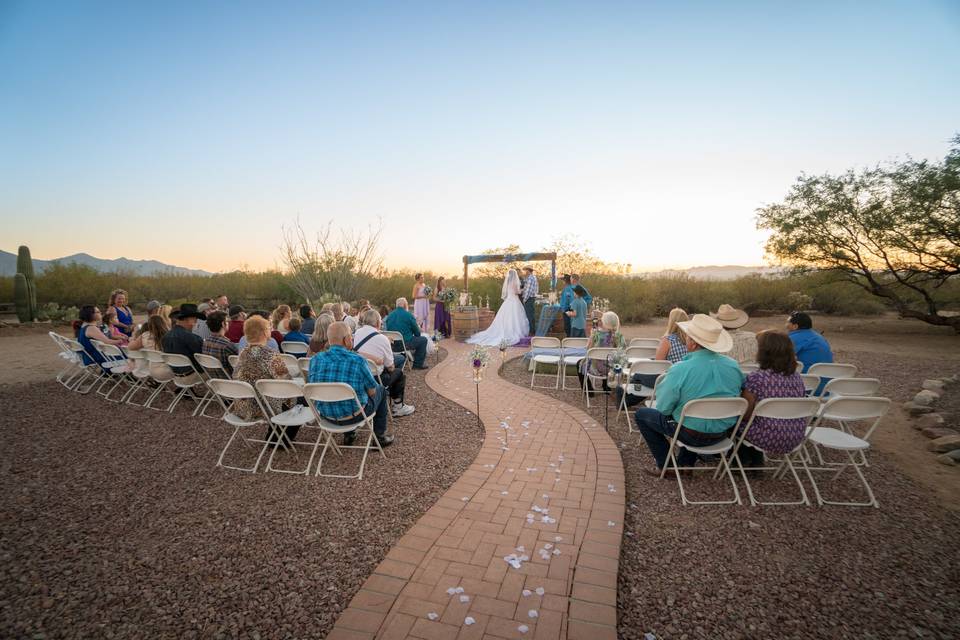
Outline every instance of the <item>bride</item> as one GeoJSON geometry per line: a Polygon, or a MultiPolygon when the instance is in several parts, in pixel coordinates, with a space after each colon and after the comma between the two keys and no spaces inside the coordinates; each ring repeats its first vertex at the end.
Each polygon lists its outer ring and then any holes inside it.
{"type": "Polygon", "coordinates": [[[503,341],[508,345],[514,345],[529,334],[529,325],[523,305],[519,298],[520,288],[520,281],[517,271],[511,268],[508,272],[502,288],[502,304],[489,328],[472,336],[467,343],[488,346],[499,346],[503,341]]]}

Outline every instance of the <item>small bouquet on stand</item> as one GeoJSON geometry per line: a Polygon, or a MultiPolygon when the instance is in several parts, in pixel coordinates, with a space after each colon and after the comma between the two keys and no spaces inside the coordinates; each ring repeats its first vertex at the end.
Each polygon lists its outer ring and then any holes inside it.
{"type": "Polygon", "coordinates": [[[489,363],[490,356],[488,350],[479,345],[474,347],[468,355],[468,361],[471,366],[473,373],[473,380],[476,386],[477,410],[476,414],[477,418],[478,426],[482,426],[480,418],[480,407],[479,384],[483,377],[483,371],[489,363]]]}
{"type": "Polygon", "coordinates": [[[501,357],[501,367],[505,361],[505,356],[506,352],[510,345],[508,344],[506,340],[502,340],[499,344],[499,349],[501,357]]]}
{"type": "Polygon", "coordinates": [[[439,364],[439,348],[440,342],[442,338],[442,333],[438,330],[434,330],[432,337],[432,341],[435,346],[435,351],[437,363],[439,364]]]}

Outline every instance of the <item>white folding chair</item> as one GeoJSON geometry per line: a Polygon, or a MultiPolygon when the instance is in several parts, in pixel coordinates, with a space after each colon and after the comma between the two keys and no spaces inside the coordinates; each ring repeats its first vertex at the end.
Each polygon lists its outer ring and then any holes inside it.
{"type": "Polygon", "coordinates": [[[742,373],[747,374],[751,373],[760,369],[760,365],[755,362],[746,362],[738,364],[742,373]]]}
{"type": "Polygon", "coordinates": [[[633,363],[642,360],[653,360],[656,356],[657,347],[653,346],[639,345],[632,345],[626,348],[625,353],[629,363],[633,363]]]}
{"type": "Polygon", "coordinates": [[[127,350],[127,356],[131,366],[129,375],[135,380],[135,384],[131,388],[121,399],[121,402],[131,405],[137,405],[133,400],[137,393],[146,388],[150,379],[149,370],[149,362],[145,353],[141,350],[127,350]]]}
{"type": "MultiPolygon", "coordinates": [[[[212,391],[219,396],[221,402],[232,409],[233,403],[239,400],[251,400],[257,409],[257,414],[249,419],[242,418],[228,410],[222,418],[228,425],[235,427],[233,433],[227,442],[218,459],[216,466],[246,472],[255,473],[269,444],[268,440],[246,437],[242,431],[247,428],[266,424],[270,424],[268,415],[253,386],[246,382],[233,380],[212,379],[208,383],[212,391]],[[260,450],[256,460],[252,467],[241,467],[224,464],[223,460],[234,440],[239,435],[242,444],[248,449],[252,444],[261,444],[260,450]]],[[[273,429],[271,424],[271,434],[273,429]]]]}
{"type": "Polygon", "coordinates": [[[636,346],[641,347],[652,347],[656,350],[658,348],[660,343],[660,339],[654,338],[632,338],[627,346],[632,347],[636,346]]]}
{"type": "Polygon", "coordinates": [[[622,410],[626,416],[628,425],[628,431],[634,431],[633,423],[630,419],[629,409],[627,405],[627,395],[648,398],[654,397],[655,392],[653,387],[648,387],[638,383],[630,382],[634,374],[645,375],[658,375],[657,379],[671,367],[671,362],[664,360],[638,360],[630,365],[627,376],[627,382],[621,384],[622,393],[620,402],[617,409],[617,420],[622,410]]]}
{"type": "Polygon", "coordinates": [[[239,361],[239,355],[228,355],[227,360],[231,367],[235,370],[238,365],[239,361]]]}
{"type": "Polygon", "coordinates": [[[72,390],[72,383],[75,376],[83,370],[82,361],[66,342],[63,336],[51,330],[48,334],[59,349],[59,356],[65,363],[63,368],[56,377],[57,382],[66,388],[72,390]]]}
{"type": "Polygon", "coordinates": [[[880,507],[861,469],[862,462],[858,462],[854,454],[860,454],[861,460],[865,461],[865,453],[871,446],[869,440],[888,411],[892,401],[888,398],[847,396],[830,399],[822,409],[816,425],[810,429],[807,440],[817,449],[826,449],[843,452],[847,459],[845,462],[827,464],[814,468],[801,457],[800,460],[812,485],[819,504],[880,507]],[[834,481],[848,468],[852,467],[859,478],[869,498],[868,502],[845,502],[824,500],[812,471],[832,471],[834,481]],[[820,426],[827,420],[845,423],[860,421],[873,421],[862,438],[844,430],[820,426]]]}
{"type": "MultiPolygon", "coordinates": [[[[561,359],[560,364],[561,386],[563,390],[567,389],[566,384],[568,376],[567,372],[568,366],[573,366],[576,370],[585,356],[568,353],[568,350],[579,349],[586,349],[589,344],[589,339],[584,337],[568,337],[561,340],[561,359]]],[[[578,389],[579,387],[579,378],[578,380],[578,389]]]]}
{"type": "MultiPolygon", "coordinates": [[[[810,375],[815,375],[820,377],[822,382],[835,378],[852,378],[856,377],[857,369],[856,365],[836,363],[818,363],[810,366],[806,373],[810,375]]],[[[822,396],[824,392],[822,389],[819,395],[822,396]]]]}
{"type": "Polygon", "coordinates": [[[147,408],[158,410],[160,409],[152,406],[153,402],[163,392],[169,393],[175,397],[176,393],[169,388],[170,383],[172,382],[175,376],[172,370],[167,363],[162,352],[155,350],[143,349],[142,351],[147,357],[149,365],[148,373],[150,378],[156,386],[154,390],[143,405],[147,408]]]}
{"type": "Polygon", "coordinates": [[[67,338],[63,338],[64,342],[75,355],[80,369],[69,381],[71,385],[72,390],[82,394],[88,393],[100,383],[104,374],[103,370],[92,355],[86,350],[80,342],[74,339],[67,338]],[[89,378],[93,378],[85,388],[83,388],[84,384],[89,378]]]}
{"type": "Polygon", "coordinates": [[[296,356],[281,352],[280,357],[287,369],[292,381],[302,386],[305,381],[305,377],[302,373],[299,362],[296,356]]]}
{"type": "Polygon", "coordinates": [[[281,353],[290,354],[294,356],[306,356],[309,351],[308,344],[298,341],[290,341],[284,340],[280,345],[281,353]]]}
{"type": "Polygon", "coordinates": [[[747,399],[738,398],[711,398],[692,400],[686,403],[683,408],[673,436],[669,438],[670,444],[666,461],[661,472],[662,479],[668,471],[674,471],[678,484],[683,504],[741,504],[739,492],[729,464],[728,455],[735,443],[727,436],[708,445],[700,446],[689,445],[678,440],[686,419],[693,418],[715,420],[732,418],[736,420],[732,433],[737,429],[748,406],[747,399]],[[714,471],[714,480],[724,473],[728,477],[733,491],[734,499],[727,501],[693,501],[687,499],[680,471],[705,471],[714,471]],[[693,467],[679,467],[675,453],[678,446],[700,456],[715,455],[720,457],[717,466],[693,467]]]}
{"type": "Polygon", "coordinates": [[[406,346],[402,333],[395,331],[382,330],[381,333],[389,339],[392,347],[395,342],[401,343],[402,347],[402,352],[405,357],[404,364],[402,368],[405,369],[409,366],[412,367],[413,359],[413,354],[406,346]]]}
{"type": "Polygon", "coordinates": [[[814,396],[816,391],[819,387],[821,381],[819,376],[810,374],[800,374],[804,384],[805,391],[807,396],[814,396]]]}
{"type": "Polygon", "coordinates": [[[172,412],[183,398],[187,397],[197,401],[193,416],[204,406],[206,395],[209,391],[206,386],[204,380],[195,370],[189,357],[181,354],[163,353],[164,359],[173,374],[172,382],[178,390],[166,411],[172,412]],[[206,393],[202,397],[198,393],[198,388],[206,393]]]}
{"type": "Polygon", "coordinates": [[[290,380],[272,380],[262,379],[255,382],[255,388],[265,401],[263,404],[273,427],[279,446],[274,446],[268,459],[265,471],[272,471],[297,475],[308,475],[316,451],[320,441],[323,437],[323,431],[314,424],[315,416],[309,407],[298,403],[294,404],[292,408],[278,413],[274,411],[269,400],[297,400],[303,396],[303,387],[290,380]],[[272,463],[277,450],[281,447],[291,452],[297,458],[296,445],[299,444],[311,446],[311,455],[306,466],[303,470],[273,468],[272,463]],[[306,426],[318,429],[315,441],[290,440],[287,434],[287,429],[294,426],[299,427],[299,434],[306,426]]]}
{"type": "Polygon", "coordinates": [[[873,378],[833,378],[825,385],[820,398],[823,403],[835,397],[850,396],[869,397],[876,396],[879,392],[881,383],[879,379],[873,378]]]}
{"type": "MultiPolygon", "coordinates": [[[[231,379],[231,377],[226,369],[218,358],[207,354],[195,354],[195,359],[203,371],[201,375],[205,383],[215,379],[231,379]]],[[[223,414],[220,416],[210,416],[206,414],[206,409],[216,401],[220,406],[225,414],[227,407],[215,392],[214,394],[207,383],[206,387],[212,391],[201,404],[203,405],[200,409],[198,415],[202,417],[207,417],[220,418],[223,414]]]]}
{"type": "Polygon", "coordinates": [[[532,337],[530,343],[531,349],[555,349],[560,350],[560,355],[540,354],[532,354],[531,361],[532,370],[530,388],[558,389],[560,385],[560,365],[562,358],[562,353],[561,342],[558,338],[552,337],[532,337]],[[551,365],[556,367],[555,373],[551,374],[538,374],[542,377],[553,377],[553,386],[535,385],[535,380],[537,376],[538,365],[551,365]]]}
{"type": "Polygon", "coordinates": [[[607,374],[601,375],[591,373],[594,364],[602,363],[606,366],[608,356],[617,350],[610,347],[594,347],[588,349],[585,356],[584,379],[582,389],[582,393],[588,408],[590,407],[590,392],[591,382],[595,392],[607,395],[609,391],[604,391],[603,386],[607,379],[607,374]]]}
{"type": "Polygon", "coordinates": [[[739,455],[741,448],[747,446],[767,453],[763,448],[746,440],[756,418],[765,418],[783,420],[805,420],[803,431],[805,440],[811,421],[815,419],[820,409],[819,401],[815,398],[768,398],[757,403],[749,420],[736,438],[736,442],[729,456],[731,462],[740,472],[746,486],[751,505],[810,505],[808,497],[791,458],[794,454],[802,455],[803,447],[803,440],[791,451],[783,455],[777,466],[752,467],[745,470],[739,455]],[[785,469],[790,471],[799,489],[801,497],[800,501],[784,502],[764,502],[756,499],[746,471],[763,471],[774,470],[773,478],[777,478],[785,469]]]}
{"type": "Polygon", "coordinates": [[[102,381],[97,390],[97,394],[102,396],[110,402],[120,402],[126,395],[127,391],[118,399],[111,399],[112,393],[126,383],[130,387],[135,386],[135,381],[129,376],[130,370],[129,363],[123,352],[118,346],[93,339],[90,341],[104,359],[100,366],[105,370],[102,381]]]}
{"type": "Polygon", "coordinates": [[[368,454],[374,445],[384,459],[386,458],[378,439],[374,436],[373,415],[367,415],[354,389],[346,383],[333,382],[329,383],[308,383],[303,388],[303,394],[315,416],[316,421],[325,435],[323,448],[316,471],[316,476],[362,479],[364,469],[368,454]],[[363,453],[358,473],[350,476],[334,474],[326,474],[322,472],[323,461],[327,451],[332,448],[339,456],[341,449],[362,449],[363,453]],[[327,419],[320,413],[317,404],[353,401],[357,409],[356,413],[362,417],[361,421],[350,425],[340,425],[327,419]],[[333,439],[334,435],[355,432],[369,432],[364,445],[337,445],[333,439]]]}
{"type": "Polygon", "coordinates": [[[309,370],[311,358],[305,357],[298,358],[298,363],[301,374],[300,374],[306,381],[308,378],[309,370]]]}

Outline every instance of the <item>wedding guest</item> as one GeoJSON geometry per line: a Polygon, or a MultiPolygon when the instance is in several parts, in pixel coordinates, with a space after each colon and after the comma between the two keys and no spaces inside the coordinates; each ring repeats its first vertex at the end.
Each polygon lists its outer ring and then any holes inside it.
{"type": "Polygon", "coordinates": [[[380,332],[382,320],[378,312],[372,308],[361,313],[361,324],[353,335],[354,343],[353,349],[377,365],[378,374],[392,401],[390,407],[393,417],[399,417],[410,415],[415,411],[415,407],[404,403],[404,395],[406,378],[403,372],[404,357],[400,354],[394,354],[390,340],[380,332]]]}
{"type": "Polygon", "coordinates": [[[581,283],[581,277],[577,274],[570,274],[570,280],[571,284],[574,288],[580,286],[584,291],[583,297],[587,306],[592,304],[593,299],[588,291],[581,283]]]}
{"type": "Polygon", "coordinates": [[[801,312],[795,312],[789,316],[786,326],[790,338],[793,343],[796,357],[802,365],[802,373],[806,373],[811,365],[819,363],[833,363],[832,351],[828,342],[822,335],[813,330],[811,317],[807,313],[801,312]]]}
{"type": "MultiPolygon", "coordinates": [[[[692,400],[703,398],[739,397],[744,377],[737,363],[723,354],[732,346],[732,340],[720,323],[707,315],[697,313],[690,321],[678,323],[686,336],[687,357],[670,368],[658,386],[656,408],[640,408],[635,413],[635,421],[654,458],[656,469],[645,469],[644,473],[659,476],[667,457],[670,441],[676,431],[676,424],[686,403],[692,400]]],[[[736,418],[714,419],[688,418],[679,434],[680,441],[693,446],[706,446],[725,438],[736,422],[736,418]]],[[[675,452],[679,466],[692,466],[699,456],[684,448],[678,448],[675,452]]]]}
{"type": "Polygon", "coordinates": [[[678,323],[689,321],[688,315],[682,308],[676,307],[669,312],[666,330],[658,346],[655,356],[656,360],[666,360],[674,364],[680,361],[687,355],[686,338],[678,323]]]}
{"type": "MultiPolygon", "coordinates": [[[[170,315],[176,322],[169,332],[164,335],[162,343],[163,352],[188,356],[196,372],[202,372],[202,368],[196,363],[195,354],[202,352],[203,340],[192,331],[196,322],[203,317],[199,312],[196,304],[185,303],[180,305],[179,309],[170,315]]],[[[182,375],[185,368],[181,367],[173,367],[175,372],[182,375]]]]}
{"type": "MultiPolygon", "coordinates": [[[[146,304],[147,320],[152,317],[157,316],[162,305],[158,300],[151,300],[146,304]]],[[[146,321],[137,325],[133,335],[134,338],[138,337],[146,328],[146,321]]]]}
{"type": "MultiPolygon", "coordinates": [[[[271,318],[271,314],[263,310],[256,310],[251,312],[248,320],[253,317],[259,317],[265,320],[269,323],[271,328],[267,339],[265,343],[266,347],[280,353],[279,345],[283,340],[283,336],[275,329],[271,318]]],[[[242,351],[248,344],[248,340],[246,337],[246,320],[244,323],[244,335],[238,343],[238,348],[242,351]]]]}
{"type": "MultiPolygon", "coordinates": [[[[380,305],[378,309],[377,309],[384,321],[385,322],[391,311],[387,305],[380,305]]],[[[361,309],[364,310],[369,308],[373,308],[368,305],[361,309]]]]}
{"type": "Polygon", "coordinates": [[[285,304],[281,304],[270,314],[269,319],[274,330],[282,334],[286,333],[288,330],[288,324],[289,320],[292,316],[292,312],[290,306],[285,304]]]}
{"type": "Polygon", "coordinates": [[[733,343],[731,350],[726,354],[741,364],[747,362],[756,362],[757,352],[758,347],[756,334],[742,329],[749,321],[749,314],[728,304],[722,304],[715,313],[709,314],[721,323],[731,336],[733,343]]]}
{"type": "Polygon", "coordinates": [[[173,311],[172,305],[164,304],[158,309],[158,315],[166,321],[168,328],[172,328],[173,322],[171,318],[171,314],[173,311]]]}
{"type": "Polygon", "coordinates": [[[104,317],[111,312],[115,313],[116,320],[115,325],[120,332],[128,337],[131,336],[135,328],[132,310],[127,306],[128,300],[126,291],[122,289],[117,289],[111,292],[109,303],[104,311],[104,317]]]}
{"type": "Polygon", "coordinates": [[[203,340],[209,337],[211,333],[207,325],[206,318],[207,313],[212,312],[216,308],[208,302],[202,302],[197,307],[198,312],[204,316],[198,319],[194,327],[193,332],[203,340]]]}
{"type": "MultiPolygon", "coordinates": [[[[588,348],[603,347],[621,349],[625,347],[626,343],[624,338],[620,331],[620,321],[618,316],[615,312],[609,311],[603,314],[601,318],[600,327],[592,333],[588,348]]],[[[599,376],[606,376],[609,368],[605,362],[589,361],[590,375],[599,376]]],[[[585,382],[588,362],[585,358],[578,367],[578,375],[582,389],[585,382]]],[[[588,381],[588,392],[593,391],[592,384],[588,381]]]]}
{"type": "Polygon", "coordinates": [[[308,345],[311,337],[301,332],[301,319],[298,317],[292,317],[288,322],[289,332],[283,336],[283,341],[290,341],[301,342],[308,345]]]}
{"type": "Polygon", "coordinates": [[[571,276],[568,274],[562,274],[562,280],[565,284],[562,290],[559,301],[559,309],[563,319],[564,332],[566,337],[571,337],[571,320],[569,315],[567,315],[571,308],[574,297],[573,286],[571,283],[571,276]]]}
{"type": "Polygon", "coordinates": [[[156,314],[149,317],[143,325],[142,332],[129,343],[128,348],[132,350],[139,350],[143,349],[154,350],[162,350],[162,342],[164,335],[168,332],[169,328],[163,318],[156,314]]]}
{"type": "Polygon", "coordinates": [[[207,315],[206,321],[210,334],[203,342],[202,353],[217,358],[229,375],[232,375],[232,366],[229,361],[229,355],[239,355],[239,347],[225,336],[227,329],[227,315],[221,311],[213,311],[207,315]]]}
{"type": "Polygon", "coordinates": [[[217,310],[224,312],[225,314],[229,313],[229,308],[230,308],[228,296],[224,294],[219,296],[216,300],[215,305],[217,310]]]}
{"type": "Polygon", "coordinates": [[[101,330],[105,335],[109,335],[111,338],[120,340],[124,345],[128,340],[128,336],[122,332],[117,316],[116,312],[113,307],[109,307],[102,315],[103,323],[101,330]]]}
{"type": "Polygon", "coordinates": [[[323,313],[329,314],[333,317],[333,303],[325,303],[321,308],[320,314],[325,314],[323,313]]]}
{"type": "Polygon", "coordinates": [[[358,320],[351,315],[351,308],[349,302],[341,302],[342,320],[354,333],[359,325],[358,320]]]}
{"type": "Polygon", "coordinates": [[[244,307],[240,305],[232,305],[229,309],[229,324],[225,335],[231,342],[238,343],[243,336],[243,326],[247,316],[244,307]]]}
{"type": "Polygon", "coordinates": [[[396,308],[387,315],[385,322],[387,330],[401,333],[407,348],[413,352],[414,357],[413,368],[420,370],[429,369],[425,364],[427,349],[427,338],[421,335],[418,322],[408,309],[408,300],[402,297],[396,300],[396,308]]]}
{"type": "MultiPolygon", "coordinates": [[[[366,402],[362,412],[357,412],[355,401],[317,403],[317,410],[324,419],[339,425],[347,426],[363,422],[366,416],[373,415],[373,431],[381,447],[387,447],[393,443],[394,437],[386,434],[388,411],[384,387],[376,382],[364,357],[353,351],[353,337],[349,328],[343,322],[333,322],[327,332],[330,344],[329,348],[311,358],[308,376],[309,383],[328,382],[339,382],[348,384],[354,389],[361,403],[366,402]]],[[[355,440],[356,432],[352,431],[344,435],[344,445],[351,446],[355,440]]]]}
{"type": "Polygon", "coordinates": [[[327,331],[329,327],[334,321],[332,314],[326,313],[321,313],[316,319],[315,328],[313,333],[309,342],[309,356],[326,351],[329,345],[327,337],[327,331]]]}
{"type": "Polygon", "coordinates": [[[536,299],[539,294],[539,285],[533,267],[528,265],[523,268],[525,277],[522,289],[522,300],[529,324],[529,335],[536,335],[535,307],[536,299]]]}
{"type": "Polygon", "coordinates": [[[437,281],[433,296],[435,302],[434,323],[434,327],[435,331],[439,331],[443,337],[449,338],[452,332],[452,321],[450,311],[446,308],[445,304],[440,297],[441,292],[446,289],[445,281],[445,277],[440,276],[437,281]]]}
{"type": "Polygon", "coordinates": [[[586,329],[587,305],[585,298],[587,292],[582,286],[576,285],[573,290],[574,294],[574,298],[570,305],[570,310],[564,314],[570,318],[570,337],[586,337],[586,329]]]}
{"type": "Polygon", "coordinates": [[[311,305],[305,304],[299,307],[299,314],[302,321],[301,332],[307,335],[311,335],[313,332],[316,320],[316,315],[311,305]]]}
{"type": "MultiPolygon", "coordinates": [[[[747,375],[741,396],[750,403],[741,424],[746,425],[753,410],[758,402],[770,398],[804,398],[806,389],[801,375],[796,372],[797,362],[792,342],[788,335],[777,331],[763,331],[756,336],[758,349],[756,359],[761,368],[747,375]]],[[[764,451],[776,454],[785,454],[794,450],[805,437],[806,419],[782,419],[759,417],[754,420],[744,440],[761,447],[763,451],[742,444],[737,455],[745,467],[762,466],[764,462],[764,451]]]]}
{"type": "Polygon", "coordinates": [[[414,300],[414,316],[421,331],[426,331],[428,327],[430,303],[426,292],[427,286],[424,281],[424,276],[421,272],[415,275],[415,282],[412,296],[414,300]]]}
{"type": "Polygon", "coordinates": [[[76,339],[85,349],[81,355],[85,366],[93,363],[102,364],[106,359],[90,340],[98,340],[105,343],[120,346],[124,341],[105,335],[100,328],[103,318],[100,309],[93,305],[86,305],[80,308],[78,317],[80,322],[75,328],[76,339]]]}
{"type": "MultiPolygon", "coordinates": [[[[233,375],[234,379],[255,385],[257,380],[266,379],[290,379],[290,374],[278,351],[268,346],[272,326],[269,320],[259,315],[253,315],[244,322],[244,340],[248,346],[240,351],[238,362],[233,375]]],[[[230,412],[245,420],[250,420],[260,417],[260,410],[254,399],[235,400],[230,412]]],[[[261,398],[276,414],[285,409],[281,400],[273,398],[261,398]]],[[[285,427],[285,436],[288,441],[295,439],[299,426],[285,427]]],[[[265,439],[272,441],[273,431],[269,430],[265,439]]]]}

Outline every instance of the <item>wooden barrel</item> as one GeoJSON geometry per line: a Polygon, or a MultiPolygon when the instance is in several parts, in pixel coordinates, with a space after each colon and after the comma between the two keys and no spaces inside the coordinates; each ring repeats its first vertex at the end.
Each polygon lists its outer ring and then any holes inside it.
{"type": "Polygon", "coordinates": [[[490,327],[496,315],[491,309],[482,308],[478,310],[478,331],[483,331],[490,327]]]}
{"type": "Polygon", "coordinates": [[[464,341],[479,331],[479,316],[477,307],[473,306],[463,306],[465,307],[454,308],[451,313],[452,321],[453,337],[458,340],[464,341]]]}

